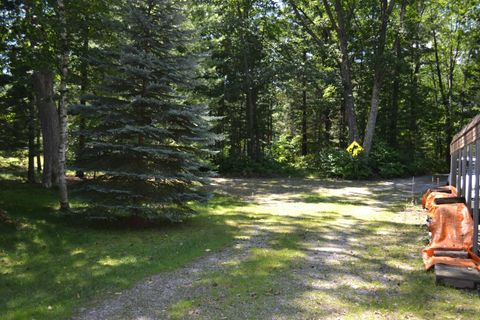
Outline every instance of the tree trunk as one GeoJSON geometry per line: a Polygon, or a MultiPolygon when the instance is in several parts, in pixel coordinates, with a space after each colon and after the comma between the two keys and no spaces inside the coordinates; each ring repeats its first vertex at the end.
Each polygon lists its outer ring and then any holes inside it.
{"type": "MultiPolygon", "coordinates": [[[[434,105],[435,109],[438,109],[438,107],[439,102],[438,95],[437,81],[436,77],[434,67],[433,65],[430,65],[431,70],[430,73],[431,81],[432,79],[433,89],[434,105]]],[[[444,143],[439,143],[439,136],[441,135],[438,135],[435,140],[435,155],[437,158],[441,158],[443,156],[443,152],[441,146],[439,145],[444,143]]],[[[443,129],[440,127],[437,128],[440,133],[443,129]]]]}
{"type": "Polygon", "coordinates": [[[382,7],[381,24],[379,32],[379,37],[376,50],[375,58],[374,76],[372,92],[370,111],[366,127],[363,145],[364,152],[368,155],[371,150],[378,112],[380,101],[380,96],[384,75],[384,54],[386,38],[386,34],[389,18],[394,6],[395,0],[390,0],[390,4],[386,0],[382,0],[382,7]]]}
{"type": "Polygon", "coordinates": [[[67,139],[67,130],[68,120],[66,107],[67,109],[67,86],[66,84],[68,72],[68,53],[67,34],[65,10],[63,0],[57,0],[58,10],[58,16],[61,25],[60,38],[61,43],[60,58],[60,66],[61,76],[59,92],[60,94],[59,111],[58,109],[59,117],[59,125],[60,129],[58,151],[59,182],[60,202],[60,210],[64,211],[69,210],[68,192],[67,188],[66,173],[66,161],[67,139]]]}
{"type": "Polygon", "coordinates": [[[307,103],[306,94],[306,90],[305,87],[302,91],[302,143],[301,154],[304,156],[308,154],[308,146],[307,125],[307,103]]]}
{"type": "Polygon", "coordinates": [[[50,71],[42,70],[34,73],[33,78],[33,86],[37,99],[37,103],[42,131],[43,143],[43,148],[44,166],[43,170],[42,183],[45,188],[49,188],[58,183],[58,159],[59,137],[59,119],[53,98],[53,73],[50,71]]]}
{"type": "Polygon", "coordinates": [[[400,16],[400,27],[396,34],[393,48],[396,56],[393,78],[392,97],[391,108],[389,116],[389,124],[388,133],[389,143],[392,147],[396,148],[398,145],[397,139],[398,131],[398,121],[397,123],[399,105],[400,91],[400,84],[401,64],[403,59],[401,49],[401,30],[403,29],[406,10],[407,0],[402,1],[400,16]]]}
{"type": "Polygon", "coordinates": [[[32,96],[28,105],[29,109],[28,108],[29,113],[28,120],[28,166],[27,179],[28,183],[35,183],[35,154],[36,156],[35,144],[35,100],[32,96]]]}
{"type": "MultiPolygon", "coordinates": [[[[448,81],[448,109],[446,117],[449,121],[447,135],[447,140],[445,144],[448,147],[453,137],[454,123],[455,119],[453,119],[454,111],[452,110],[453,102],[453,96],[454,78],[456,65],[459,53],[459,38],[461,33],[458,34],[456,46],[454,50],[452,44],[450,44],[450,48],[448,81]]],[[[450,155],[449,148],[446,148],[445,153],[445,158],[446,164],[450,165],[450,155]]],[[[458,28],[458,20],[456,23],[455,30],[459,29],[458,28]]]]}
{"type": "Polygon", "coordinates": [[[387,128],[388,136],[388,142],[390,146],[396,148],[398,145],[397,141],[398,129],[398,121],[397,123],[399,105],[400,89],[400,85],[399,74],[396,69],[395,71],[392,92],[391,108],[388,122],[389,120],[389,127],[387,128]]]}
{"type": "Polygon", "coordinates": [[[351,80],[350,61],[349,63],[348,52],[346,48],[342,50],[342,57],[341,68],[342,82],[344,91],[345,109],[345,114],[347,125],[349,129],[349,138],[350,142],[359,140],[355,108],[353,94],[353,86],[351,80]]]}
{"type": "MultiPolygon", "coordinates": [[[[248,38],[247,40],[242,30],[241,38],[244,46],[242,53],[244,84],[244,88],[246,107],[247,129],[247,154],[251,159],[255,161],[259,160],[260,155],[258,126],[257,119],[257,94],[255,90],[252,76],[252,69],[255,67],[250,63],[249,56],[250,48],[248,38]]],[[[239,3],[237,8],[239,17],[245,20],[249,18],[249,8],[241,8],[239,3]]]]}
{"type": "Polygon", "coordinates": [[[247,153],[250,158],[255,161],[259,160],[259,149],[257,115],[257,99],[255,90],[252,88],[252,84],[249,64],[248,62],[248,58],[245,54],[244,57],[245,68],[244,70],[246,78],[245,90],[247,123],[247,153]]]}
{"type": "Polygon", "coordinates": [[[335,10],[338,22],[335,19],[331,10],[330,5],[327,0],[323,0],[324,5],[332,25],[338,36],[339,40],[339,46],[341,54],[340,70],[343,89],[345,113],[349,130],[349,138],[350,142],[358,140],[358,132],[353,93],[353,89],[351,71],[348,48],[348,37],[346,31],[346,22],[345,13],[340,0],[335,0],[335,10]]]}
{"type": "Polygon", "coordinates": [[[267,140],[269,148],[270,147],[272,146],[273,136],[273,104],[271,96],[269,99],[268,120],[268,135],[267,140]]]}
{"type": "Polygon", "coordinates": [[[251,151],[250,156],[254,161],[260,160],[260,145],[259,136],[260,138],[258,121],[257,106],[257,102],[258,98],[256,90],[252,89],[249,90],[249,99],[250,121],[251,138],[250,141],[251,143],[250,147],[251,151]]]}
{"type": "Polygon", "coordinates": [[[468,76],[469,75],[466,66],[463,70],[463,83],[460,95],[460,104],[461,108],[460,117],[460,126],[463,128],[465,120],[465,93],[467,84],[468,76]]]}
{"type": "Polygon", "coordinates": [[[415,65],[412,76],[411,80],[408,109],[409,113],[408,125],[409,141],[409,151],[410,149],[409,156],[411,161],[415,161],[415,154],[417,135],[417,115],[416,108],[418,89],[418,77],[420,70],[421,64],[417,55],[415,65]]]}
{"type": "MultiPolygon", "coordinates": [[[[40,154],[41,146],[41,135],[40,126],[37,126],[36,131],[37,132],[36,137],[36,156],[37,168],[37,172],[39,175],[42,171],[41,152],[40,154]]],[[[36,102],[35,102],[36,104],[38,103],[36,102]]]]}
{"type": "Polygon", "coordinates": [[[346,102],[344,99],[341,103],[340,114],[340,124],[338,127],[339,133],[338,131],[339,141],[339,148],[343,148],[347,147],[348,143],[347,136],[347,130],[348,125],[346,125],[346,110],[345,112],[346,107],[345,106],[346,102]]]}
{"type": "Polygon", "coordinates": [[[303,156],[307,155],[308,151],[308,146],[307,125],[307,93],[306,88],[307,84],[306,77],[306,71],[305,69],[307,60],[307,56],[306,51],[304,51],[303,56],[304,68],[303,72],[304,72],[302,83],[302,138],[301,153],[303,156]]]}
{"type": "Polygon", "coordinates": [[[323,114],[324,120],[324,131],[323,146],[326,147],[330,146],[331,139],[332,139],[331,135],[332,127],[332,122],[330,118],[330,115],[331,109],[327,107],[324,112],[323,114]]]}
{"type": "MultiPolygon", "coordinates": [[[[89,48],[89,26],[87,25],[84,30],[82,34],[83,38],[82,49],[84,55],[81,63],[80,70],[81,75],[80,76],[81,80],[80,85],[80,104],[85,105],[86,103],[85,98],[88,88],[89,81],[88,80],[88,64],[86,58],[89,48]]],[[[80,133],[78,141],[78,147],[76,157],[78,159],[80,158],[85,148],[86,138],[83,132],[86,128],[86,123],[85,119],[83,115],[79,115],[79,127],[80,133]]]]}
{"type": "MultiPolygon", "coordinates": [[[[441,96],[442,102],[444,106],[445,114],[445,128],[444,126],[445,134],[445,145],[449,145],[452,139],[453,135],[453,129],[452,124],[451,113],[450,100],[445,91],[441,73],[439,57],[438,52],[438,46],[437,41],[436,32],[434,29],[432,32],[433,35],[434,45],[435,62],[438,81],[438,85],[441,96]]],[[[450,154],[447,147],[447,152],[445,153],[445,157],[446,163],[450,164],[450,154]]]]}
{"type": "MultiPolygon", "coordinates": [[[[37,159],[37,171],[40,175],[41,171],[40,150],[40,130],[36,123],[35,118],[35,107],[39,102],[35,93],[31,94],[31,100],[29,104],[29,114],[28,133],[29,137],[28,146],[29,151],[28,164],[28,182],[32,183],[35,182],[35,155],[37,159]],[[35,134],[37,139],[35,146],[35,134]]],[[[26,20],[28,24],[32,26],[32,31],[36,26],[36,18],[34,14],[32,14],[32,8],[33,4],[29,1],[25,1],[24,5],[25,15],[26,20]]],[[[36,37],[31,34],[28,34],[27,37],[30,41],[30,50],[34,51],[37,44],[36,37]]],[[[32,79],[32,86],[34,83],[35,79],[32,79]]]]}

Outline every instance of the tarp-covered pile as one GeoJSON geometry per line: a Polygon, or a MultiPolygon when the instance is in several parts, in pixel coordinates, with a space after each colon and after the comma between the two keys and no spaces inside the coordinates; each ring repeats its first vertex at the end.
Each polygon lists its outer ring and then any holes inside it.
{"type": "Polygon", "coordinates": [[[427,212],[427,225],[431,235],[431,239],[429,245],[421,252],[426,269],[429,269],[436,264],[444,264],[463,267],[474,268],[480,271],[480,258],[472,252],[473,220],[469,210],[465,204],[464,198],[457,197],[457,192],[456,188],[449,186],[430,189],[423,195],[422,203],[427,212]],[[436,254],[439,252],[454,252],[456,251],[464,251],[467,258],[436,254]]]}

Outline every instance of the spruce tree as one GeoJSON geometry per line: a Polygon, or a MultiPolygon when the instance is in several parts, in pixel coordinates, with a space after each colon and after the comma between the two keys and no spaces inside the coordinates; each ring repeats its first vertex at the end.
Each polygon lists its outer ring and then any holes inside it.
{"type": "Polygon", "coordinates": [[[137,0],[128,2],[124,21],[125,41],[116,53],[108,52],[112,59],[110,68],[103,85],[94,96],[89,96],[87,105],[79,105],[76,109],[89,123],[88,127],[80,132],[87,140],[85,149],[77,164],[77,169],[86,172],[96,172],[94,179],[86,179],[82,184],[82,194],[90,196],[87,212],[102,217],[137,216],[149,219],[163,218],[178,221],[192,212],[188,205],[189,201],[202,200],[205,196],[201,189],[208,166],[204,161],[210,153],[208,146],[214,144],[217,136],[210,132],[206,106],[190,104],[188,94],[193,88],[195,60],[188,52],[190,32],[183,27],[184,21],[180,8],[170,0],[137,0]]]}

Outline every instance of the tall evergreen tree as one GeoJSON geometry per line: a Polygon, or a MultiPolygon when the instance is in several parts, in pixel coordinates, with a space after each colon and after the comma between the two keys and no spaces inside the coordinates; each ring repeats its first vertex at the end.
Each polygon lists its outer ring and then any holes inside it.
{"type": "Polygon", "coordinates": [[[88,172],[95,171],[99,172],[95,179],[84,182],[84,192],[91,196],[89,212],[101,212],[116,216],[121,215],[178,220],[190,212],[188,201],[202,199],[205,195],[200,191],[206,164],[200,159],[209,153],[207,146],[213,144],[218,137],[209,131],[209,119],[204,106],[190,104],[184,93],[193,86],[192,79],[195,61],[188,53],[188,31],[183,27],[184,22],[180,7],[168,0],[137,0],[128,2],[124,24],[125,42],[118,52],[113,54],[113,64],[102,88],[97,89],[102,92],[89,98],[89,104],[77,106],[80,113],[89,120],[90,126],[79,133],[88,137],[82,158],[78,162],[78,169],[88,172]]]}

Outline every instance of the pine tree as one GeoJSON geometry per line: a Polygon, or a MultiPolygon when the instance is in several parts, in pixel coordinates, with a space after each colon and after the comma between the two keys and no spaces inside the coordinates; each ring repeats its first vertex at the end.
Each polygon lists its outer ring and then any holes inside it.
{"type": "Polygon", "coordinates": [[[211,152],[207,149],[219,137],[209,131],[209,119],[206,106],[189,104],[187,94],[192,88],[196,60],[188,53],[189,31],[184,28],[184,20],[179,7],[168,0],[138,0],[128,2],[127,14],[124,19],[125,31],[125,40],[122,48],[112,55],[112,66],[99,95],[89,97],[87,105],[80,105],[76,108],[89,123],[88,128],[78,133],[86,136],[87,142],[83,156],[78,161],[77,169],[87,172],[97,172],[96,177],[83,183],[82,194],[90,196],[90,204],[87,211],[97,216],[101,213],[103,217],[134,216],[150,219],[165,218],[176,222],[192,212],[188,205],[189,201],[204,199],[205,195],[201,190],[207,165],[204,160],[211,152]]]}

